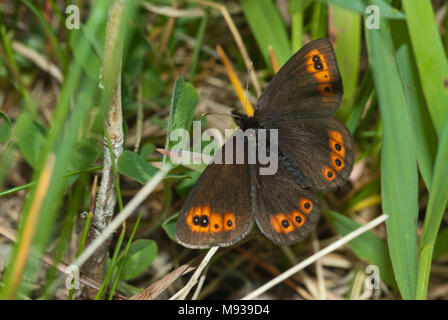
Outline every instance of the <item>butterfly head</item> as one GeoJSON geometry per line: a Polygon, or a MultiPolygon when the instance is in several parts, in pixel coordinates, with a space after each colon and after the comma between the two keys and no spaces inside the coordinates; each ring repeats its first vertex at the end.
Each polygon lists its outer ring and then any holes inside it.
{"type": "Polygon", "coordinates": [[[236,123],[243,131],[249,128],[256,128],[260,127],[258,120],[254,117],[249,116],[245,114],[243,114],[235,110],[232,110],[232,114],[234,117],[236,123]]]}

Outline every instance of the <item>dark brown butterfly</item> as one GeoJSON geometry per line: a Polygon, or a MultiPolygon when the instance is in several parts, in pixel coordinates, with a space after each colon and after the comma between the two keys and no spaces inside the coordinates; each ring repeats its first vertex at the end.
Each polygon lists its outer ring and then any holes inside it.
{"type": "MultiPolygon", "coordinates": [[[[229,246],[239,241],[249,233],[255,220],[261,231],[276,244],[289,245],[298,242],[307,236],[316,225],[320,216],[319,202],[314,191],[327,191],[332,190],[344,183],[350,174],[353,163],[353,145],[352,138],[347,128],[338,120],[331,116],[339,106],[343,94],[342,83],[333,48],[328,39],[319,39],[310,42],[289,59],[265,89],[258,101],[253,117],[234,112],[238,126],[243,130],[252,129],[278,129],[278,169],[275,175],[259,175],[261,163],[223,164],[210,163],[206,168],[191,191],[179,215],[176,230],[176,238],[179,243],[189,248],[206,248],[214,246],[229,246]]],[[[218,151],[217,156],[224,158],[228,142],[218,151]]]]}

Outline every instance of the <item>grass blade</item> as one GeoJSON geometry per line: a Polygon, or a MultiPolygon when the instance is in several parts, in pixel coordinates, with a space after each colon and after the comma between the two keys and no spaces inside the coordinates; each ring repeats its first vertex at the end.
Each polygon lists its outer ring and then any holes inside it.
{"type": "Polygon", "coordinates": [[[267,65],[271,67],[268,49],[271,45],[280,65],[283,65],[291,55],[291,49],[284,24],[278,11],[271,0],[240,0],[242,9],[257,42],[259,48],[267,65]]]}
{"type": "Polygon", "coordinates": [[[447,112],[448,104],[448,64],[443,45],[440,38],[431,2],[429,1],[421,1],[403,0],[402,2],[407,18],[406,20],[419,73],[423,90],[432,120],[437,133],[440,137],[447,112]]]}
{"type": "Polygon", "coordinates": [[[448,171],[448,116],[447,118],[442,133],[434,167],[434,171],[425,218],[422,235],[420,240],[418,278],[417,289],[417,299],[426,299],[431,265],[434,248],[438,232],[448,201],[448,171]]]}
{"type": "Polygon", "coordinates": [[[386,221],[389,248],[393,267],[398,286],[404,299],[414,299],[417,279],[417,237],[418,197],[418,174],[413,136],[406,98],[395,59],[389,28],[383,21],[379,30],[366,30],[366,36],[371,67],[378,99],[383,127],[381,162],[382,166],[381,174],[382,202],[383,211],[391,217],[386,221]]]}

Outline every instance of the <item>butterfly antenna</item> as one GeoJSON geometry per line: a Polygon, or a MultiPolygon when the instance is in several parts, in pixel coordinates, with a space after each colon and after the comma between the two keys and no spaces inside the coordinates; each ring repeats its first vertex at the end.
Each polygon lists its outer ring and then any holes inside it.
{"type": "Polygon", "coordinates": [[[201,117],[205,117],[209,115],[214,115],[229,116],[235,118],[241,118],[240,116],[233,114],[217,113],[209,112],[205,112],[201,114],[201,117]]]}
{"type": "Polygon", "coordinates": [[[250,74],[252,70],[253,63],[251,60],[248,72],[248,75],[246,83],[245,98],[244,102],[244,106],[243,110],[245,116],[246,115],[247,105],[248,94],[248,90],[250,74]]]}

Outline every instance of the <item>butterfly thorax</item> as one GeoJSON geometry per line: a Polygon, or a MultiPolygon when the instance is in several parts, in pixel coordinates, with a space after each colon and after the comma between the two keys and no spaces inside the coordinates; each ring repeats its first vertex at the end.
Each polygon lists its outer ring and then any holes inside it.
{"type": "Polygon", "coordinates": [[[255,117],[252,117],[245,114],[243,114],[235,110],[233,110],[231,114],[235,116],[235,121],[236,123],[243,131],[250,128],[262,128],[261,124],[258,121],[255,117]]]}

